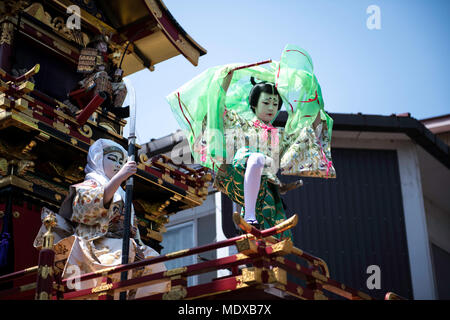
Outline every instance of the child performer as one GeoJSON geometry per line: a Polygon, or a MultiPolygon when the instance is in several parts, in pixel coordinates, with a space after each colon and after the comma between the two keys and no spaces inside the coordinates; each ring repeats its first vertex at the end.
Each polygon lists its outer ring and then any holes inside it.
{"type": "MultiPolygon", "coordinates": [[[[280,195],[280,187],[284,188],[276,175],[280,167],[281,174],[290,175],[335,178],[335,171],[331,159],[330,141],[333,121],[325,111],[320,86],[314,74],[311,58],[305,50],[293,45],[287,45],[283,51],[280,62],[272,62],[267,69],[256,64],[252,65],[235,64],[215,67],[208,69],[169,95],[167,99],[178,122],[185,132],[195,161],[213,170],[215,174],[214,186],[235,202],[243,206],[242,214],[248,223],[264,229],[272,227],[286,219],[286,215],[280,195]],[[285,128],[277,128],[271,125],[277,116],[283,103],[288,114],[285,128]]],[[[292,238],[290,230],[278,235],[279,239],[292,238]]]]}

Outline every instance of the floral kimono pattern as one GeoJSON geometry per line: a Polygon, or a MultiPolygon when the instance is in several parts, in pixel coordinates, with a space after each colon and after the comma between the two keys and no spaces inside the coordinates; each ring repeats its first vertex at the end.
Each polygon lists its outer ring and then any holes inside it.
{"type": "MultiPolygon", "coordinates": [[[[71,186],[69,196],[65,199],[72,204],[72,213],[61,212],[57,216],[58,220],[69,221],[75,226],[73,235],[62,239],[54,245],[57,261],[67,256],[67,261],[64,267],[62,277],[66,278],[76,276],[75,272],[82,274],[99,271],[122,263],[122,244],[124,216],[123,211],[123,200],[114,197],[109,207],[105,209],[103,201],[104,187],[93,179],[71,186]]],[[[132,208],[132,224],[130,232],[129,263],[151,258],[159,255],[155,250],[143,244],[140,238],[135,215],[132,208]]],[[[141,288],[128,291],[128,299],[137,298],[155,293],[167,292],[170,288],[170,282],[163,280],[141,288]]],[[[153,265],[147,266],[128,272],[129,278],[165,271],[166,269],[163,263],[158,263],[153,265]]],[[[83,281],[78,284],[72,284],[79,290],[97,286],[101,284],[101,278],[83,281]]],[[[42,245],[42,231],[35,240],[35,247],[42,245]]],[[[113,281],[120,281],[120,274],[113,274],[113,281]]]]}
{"type": "Polygon", "coordinates": [[[250,154],[256,152],[265,155],[265,165],[263,169],[256,209],[256,218],[265,228],[273,226],[286,218],[279,192],[280,181],[276,176],[280,168],[283,175],[306,176],[324,178],[335,178],[336,174],[331,158],[331,137],[333,121],[325,110],[320,86],[313,72],[312,60],[306,51],[294,45],[288,45],[284,48],[280,62],[272,61],[268,68],[252,65],[232,64],[208,69],[169,95],[167,99],[174,115],[187,137],[193,157],[196,162],[209,168],[217,174],[213,186],[244,207],[243,184],[247,160],[250,154]],[[284,128],[276,128],[269,124],[262,123],[251,110],[248,104],[249,94],[253,86],[250,82],[250,77],[275,84],[285,106],[288,117],[284,128]],[[222,87],[223,81],[233,69],[233,74],[226,92],[222,87]]]}

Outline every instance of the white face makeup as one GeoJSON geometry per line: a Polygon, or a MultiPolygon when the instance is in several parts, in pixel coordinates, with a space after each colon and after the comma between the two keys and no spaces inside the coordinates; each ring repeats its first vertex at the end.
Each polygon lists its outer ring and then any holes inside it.
{"type": "Polygon", "coordinates": [[[110,152],[103,156],[103,167],[105,175],[110,179],[119,171],[124,163],[123,155],[119,152],[110,152]]]}
{"type": "Polygon", "coordinates": [[[278,95],[264,92],[261,92],[260,97],[259,95],[258,103],[255,109],[255,113],[258,118],[259,119],[267,124],[273,120],[277,114],[279,101],[278,100],[278,95]]]}

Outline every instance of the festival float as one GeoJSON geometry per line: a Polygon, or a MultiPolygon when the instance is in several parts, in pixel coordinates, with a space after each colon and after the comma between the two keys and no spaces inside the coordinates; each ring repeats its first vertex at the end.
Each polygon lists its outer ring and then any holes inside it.
{"type": "MultiPolygon", "coordinates": [[[[30,299],[47,300],[94,299],[105,300],[114,299],[115,294],[132,290],[163,280],[168,281],[167,290],[139,298],[144,300],[217,299],[305,299],[318,300],[336,298],[356,300],[372,300],[370,296],[331,279],[326,262],[294,246],[290,239],[279,240],[274,236],[294,227],[298,219],[296,215],[269,229],[259,230],[247,223],[236,213],[232,216],[242,235],[207,245],[183,250],[68,278],[61,277],[70,248],[58,246],[55,237],[61,228],[54,213],[59,211],[72,185],[83,181],[87,152],[97,139],[110,139],[127,149],[130,141],[122,133],[132,110],[123,104],[129,91],[122,78],[146,68],[155,72],[156,65],[180,54],[195,66],[206,51],[183,30],[161,0],[88,1],[48,0],[44,1],[0,1],[0,214],[1,218],[0,271],[0,299],[30,299]],[[113,275],[187,256],[231,246],[236,247],[238,254],[119,281],[112,281],[113,275]],[[210,283],[188,286],[187,277],[222,269],[228,269],[230,275],[213,279],[210,283]],[[75,290],[71,284],[75,281],[84,281],[101,278],[100,284],[90,288],[75,290]],[[33,244],[40,227],[45,232],[38,250],[33,244]],[[294,255],[306,262],[301,265],[290,260],[288,255],[294,255]]],[[[206,167],[175,164],[169,157],[162,155],[148,157],[146,152],[131,139],[138,169],[134,177],[133,202],[142,242],[160,253],[165,225],[171,216],[182,210],[200,206],[206,198],[213,177],[206,167]]],[[[393,293],[386,293],[386,299],[402,299],[393,293]]]]}

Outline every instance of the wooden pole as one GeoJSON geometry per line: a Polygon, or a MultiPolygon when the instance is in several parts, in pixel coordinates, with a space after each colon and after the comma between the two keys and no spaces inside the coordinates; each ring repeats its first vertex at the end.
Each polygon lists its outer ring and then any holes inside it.
{"type": "MultiPolygon", "coordinates": [[[[133,176],[128,178],[126,185],[126,195],[125,204],[124,211],[125,209],[124,226],[124,230],[122,252],[122,264],[129,264],[129,251],[130,237],[131,217],[133,186],[134,183],[133,176]]],[[[128,154],[129,160],[134,161],[135,159],[135,142],[136,138],[135,134],[136,114],[136,100],[135,91],[129,79],[124,79],[125,85],[126,83],[127,90],[130,95],[130,130],[128,140],[128,154]]],[[[126,271],[121,273],[121,281],[127,280],[128,272],[126,271]]],[[[120,292],[120,300],[126,300],[127,292],[120,292]]]]}

